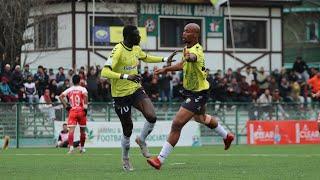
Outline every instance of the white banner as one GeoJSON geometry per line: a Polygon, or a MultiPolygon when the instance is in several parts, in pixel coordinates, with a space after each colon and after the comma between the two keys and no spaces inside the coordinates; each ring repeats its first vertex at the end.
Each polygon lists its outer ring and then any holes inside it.
{"type": "MultiPolygon", "coordinates": [[[[120,147],[122,134],[122,128],[120,122],[87,122],[87,130],[86,147],[120,147]]],[[[153,147],[158,147],[163,145],[166,140],[171,128],[171,121],[160,121],[156,123],[153,132],[148,136],[147,141],[148,146],[153,147]]],[[[177,146],[198,146],[199,144],[200,131],[199,124],[193,121],[186,124],[182,131],[179,142],[178,142],[177,146]]],[[[137,145],[134,141],[137,135],[140,135],[144,122],[133,122],[134,127],[133,132],[131,138],[131,147],[137,147],[137,145]]],[[[59,121],[55,121],[54,125],[55,127],[55,138],[57,139],[62,128],[63,122],[59,121]]],[[[79,140],[79,128],[77,125],[75,133],[75,140],[79,140]]]]}

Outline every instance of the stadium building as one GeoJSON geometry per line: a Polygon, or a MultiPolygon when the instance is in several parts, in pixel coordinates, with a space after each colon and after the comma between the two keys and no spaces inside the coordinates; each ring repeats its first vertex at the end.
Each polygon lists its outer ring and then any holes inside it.
{"type": "Polygon", "coordinates": [[[284,64],[283,32],[283,6],[289,7],[300,4],[301,0],[230,0],[231,7],[229,10],[226,3],[217,11],[208,0],[194,1],[196,0],[150,1],[146,3],[126,0],[113,2],[97,1],[77,1],[71,0],[59,1],[51,0],[40,10],[31,10],[29,21],[30,26],[25,33],[25,39],[29,42],[22,47],[22,63],[35,68],[39,65],[46,65],[46,67],[55,68],[62,66],[66,68],[78,68],[82,66],[103,64],[108,54],[121,36],[121,27],[126,23],[136,24],[140,27],[147,27],[141,32],[145,41],[141,43],[143,48],[150,53],[165,56],[174,50],[181,49],[182,45],[181,35],[185,24],[189,22],[196,22],[202,27],[201,42],[205,50],[207,67],[213,70],[243,68],[248,65],[252,66],[263,67],[267,70],[273,70],[280,67],[284,64]],[[233,34],[229,30],[232,23],[233,34]]]}

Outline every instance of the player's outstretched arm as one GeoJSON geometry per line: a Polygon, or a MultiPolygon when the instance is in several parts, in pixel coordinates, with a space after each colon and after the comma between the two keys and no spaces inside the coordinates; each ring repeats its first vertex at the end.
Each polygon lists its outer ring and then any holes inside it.
{"type": "Polygon", "coordinates": [[[110,67],[109,66],[105,66],[102,70],[101,73],[101,77],[107,78],[110,79],[126,79],[130,81],[137,82],[135,83],[140,83],[142,79],[143,78],[139,75],[135,75],[123,74],[112,71],[110,67]]]}
{"type": "Polygon", "coordinates": [[[139,61],[140,60],[141,60],[148,63],[153,63],[166,62],[170,63],[174,61],[173,58],[177,53],[177,51],[175,51],[172,53],[167,57],[154,56],[146,54],[146,53],[141,50],[140,53],[139,61]]]}
{"type": "Polygon", "coordinates": [[[161,69],[157,69],[154,73],[155,75],[160,74],[171,71],[179,71],[183,69],[183,61],[180,62],[174,65],[166,67],[161,69]]]}

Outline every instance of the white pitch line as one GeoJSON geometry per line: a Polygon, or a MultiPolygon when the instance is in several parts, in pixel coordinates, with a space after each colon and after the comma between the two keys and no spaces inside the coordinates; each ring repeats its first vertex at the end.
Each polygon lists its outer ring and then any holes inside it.
{"type": "Polygon", "coordinates": [[[169,165],[183,165],[187,163],[182,162],[184,163],[180,163],[176,162],[177,163],[172,163],[169,165]]]}
{"type": "MultiPolygon", "coordinates": [[[[320,157],[320,154],[191,154],[183,153],[179,154],[175,153],[177,154],[173,154],[170,156],[174,156],[187,157],[185,156],[192,157],[302,157],[306,158],[311,157],[320,157]]],[[[64,154],[46,154],[42,153],[32,154],[21,153],[13,154],[4,154],[0,153],[0,156],[65,156],[80,155],[77,153],[70,155],[66,153],[64,154]]],[[[82,155],[87,156],[117,156],[120,154],[91,154],[90,152],[86,152],[88,153],[82,155]]],[[[141,154],[131,154],[131,156],[141,156],[141,154]]]]}

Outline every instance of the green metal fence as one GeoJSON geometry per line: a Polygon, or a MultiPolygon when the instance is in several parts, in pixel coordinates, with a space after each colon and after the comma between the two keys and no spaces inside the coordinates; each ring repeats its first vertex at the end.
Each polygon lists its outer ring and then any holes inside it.
{"type": "MultiPolygon", "coordinates": [[[[10,146],[21,147],[49,146],[54,144],[54,120],[66,121],[66,113],[61,104],[56,104],[51,107],[41,104],[34,104],[30,105],[23,103],[11,104],[13,103],[0,103],[0,137],[2,140],[5,135],[11,136],[11,141],[10,146]]],[[[306,104],[297,103],[269,104],[235,103],[215,103],[211,102],[207,104],[207,113],[219,117],[221,124],[227,129],[236,134],[236,143],[241,144],[246,143],[246,121],[251,120],[313,120],[317,119],[319,112],[319,104],[312,103],[306,104]]],[[[90,103],[88,111],[88,120],[98,122],[104,121],[113,122],[119,122],[118,118],[114,110],[112,103],[90,103]]],[[[168,103],[156,102],[154,104],[156,111],[158,121],[171,121],[180,107],[181,102],[172,102],[168,103]]],[[[205,145],[221,143],[221,139],[218,138],[214,132],[201,124],[200,129],[201,143],[205,145]]],[[[133,121],[144,121],[143,115],[133,108],[132,115],[133,121]]]]}

